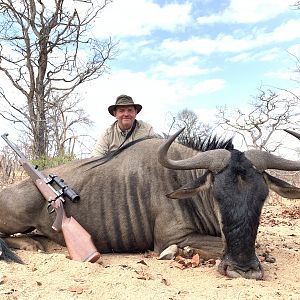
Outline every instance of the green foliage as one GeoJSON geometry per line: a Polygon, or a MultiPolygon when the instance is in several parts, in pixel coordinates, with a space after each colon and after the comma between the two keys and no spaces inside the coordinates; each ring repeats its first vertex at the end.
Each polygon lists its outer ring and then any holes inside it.
{"type": "Polygon", "coordinates": [[[51,158],[42,157],[31,161],[32,165],[37,166],[38,166],[39,170],[41,170],[55,167],[63,164],[73,160],[75,159],[75,156],[66,154],[67,155],[63,155],[51,158]]]}

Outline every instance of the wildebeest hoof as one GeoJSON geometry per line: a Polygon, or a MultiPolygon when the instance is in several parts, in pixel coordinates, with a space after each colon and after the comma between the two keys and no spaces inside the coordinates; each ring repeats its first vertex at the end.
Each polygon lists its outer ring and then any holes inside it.
{"type": "Polygon", "coordinates": [[[262,280],[264,276],[264,272],[261,265],[259,264],[257,268],[250,269],[246,271],[240,269],[233,265],[229,265],[226,261],[221,261],[219,265],[218,266],[218,270],[221,274],[231,278],[244,278],[249,279],[262,280]]]}
{"type": "Polygon", "coordinates": [[[226,276],[230,277],[231,278],[244,278],[249,279],[262,280],[264,274],[262,270],[251,270],[246,272],[239,270],[228,268],[226,271],[226,276]]]}
{"type": "Polygon", "coordinates": [[[174,259],[176,255],[178,252],[178,246],[175,244],[172,245],[168,247],[164,250],[161,253],[159,257],[159,259],[166,260],[170,260],[174,259]]]}
{"type": "Polygon", "coordinates": [[[182,256],[186,258],[191,258],[194,254],[194,249],[189,246],[185,246],[183,249],[183,254],[182,256]]]}

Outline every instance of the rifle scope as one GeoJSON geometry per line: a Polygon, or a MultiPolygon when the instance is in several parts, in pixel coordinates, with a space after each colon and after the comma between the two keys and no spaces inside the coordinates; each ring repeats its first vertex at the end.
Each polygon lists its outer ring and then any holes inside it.
{"type": "Polygon", "coordinates": [[[74,191],[65,184],[64,180],[56,175],[52,174],[49,174],[50,180],[48,183],[51,184],[54,182],[61,190],[62,195],[65,196],[73,202],[75,203],[79,201],[80,200],[80,196],[74,191]]]}

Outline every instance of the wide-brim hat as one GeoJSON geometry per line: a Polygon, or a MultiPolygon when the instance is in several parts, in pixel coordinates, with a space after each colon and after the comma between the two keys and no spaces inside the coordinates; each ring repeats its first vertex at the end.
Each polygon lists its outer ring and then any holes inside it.
{"type": "Polygon", "coordinates": [[[138,114],[141,111],[142,107],[142,105],[134,103],[132,97],[125,95],[121,95],[117,97],[115,104],[108,107],[108,110],[111,115],[114,116],[114,112],[117,106],[134,106],[136,109],[138,114]]]}

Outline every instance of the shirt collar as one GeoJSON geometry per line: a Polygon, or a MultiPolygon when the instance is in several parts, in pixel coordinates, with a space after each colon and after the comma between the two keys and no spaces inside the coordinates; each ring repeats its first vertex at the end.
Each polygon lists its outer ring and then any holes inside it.
{"type": "MultiPolygon", "coordinates": [[[[119,128],[118,123],[119,122],[115,121],[115,124],[117,132],[124,136],[126,136],[129,131],[130,131],[132,127],[127,130],[123,131],[119,128]]],[[[141,125],[138,124],[140,124],[138,120],[135,119],[136,124],[136,128],[135,129],[141,125]]]]}
{"type": "Polygon", "coordinates": [[[128,132],[129,132],[131,128],[127,129],[129,130],[122,131],[118,125],[118,123],[116,120],[115,125],[116,129],[118,133],[119,133],[123,136],[126,136],[128,132]]]}

